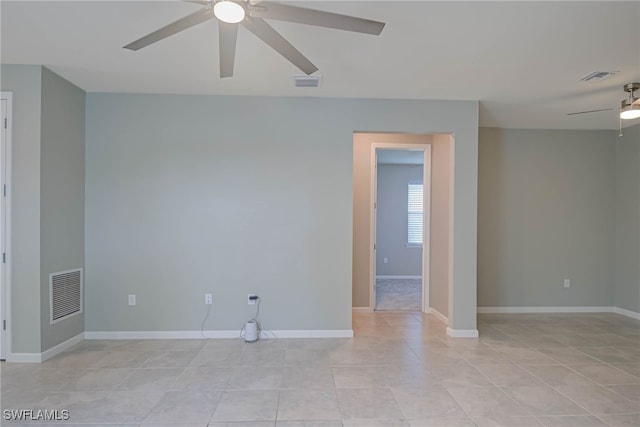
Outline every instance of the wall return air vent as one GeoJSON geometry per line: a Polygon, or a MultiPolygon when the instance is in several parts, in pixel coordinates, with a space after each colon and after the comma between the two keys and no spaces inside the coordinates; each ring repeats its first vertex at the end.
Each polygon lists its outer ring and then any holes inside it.
{"type": "Polygon", "coordinates": [[[49,274],[50,325],[70,317],[82,313],[83,301],[83,273],[82,269],[75,269],[49,274]]]}

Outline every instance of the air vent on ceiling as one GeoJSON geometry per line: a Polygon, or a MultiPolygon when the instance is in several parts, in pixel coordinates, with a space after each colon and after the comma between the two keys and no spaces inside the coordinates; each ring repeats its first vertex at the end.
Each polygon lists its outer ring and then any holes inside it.
{"type": "Polygon", "coordinates": [[[82,313],[83,287],[83,280],[82,269],[75,269],[49,274],[49,281],[50,313],[50,324],[52,324],[74,315],[82,313]]]}
{"type": "Polygon", "coordinates": [[[606,79],[616,74],[618,72],[614,71],[595,71],[579,79],[581,81],[588,82],[592,82],[601,81],[606,79]]]}
{"type": "Polygon", "coordinates": [[[300,87],[313,88],[320,87],[321,76],[293,76],[294,82],[294,87],[300,87]]]}

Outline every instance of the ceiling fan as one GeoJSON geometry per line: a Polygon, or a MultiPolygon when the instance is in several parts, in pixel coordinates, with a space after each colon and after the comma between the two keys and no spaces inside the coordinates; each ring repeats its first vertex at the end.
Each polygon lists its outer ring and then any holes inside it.
{"type": "Polygon", "coordinates": [[[124,48],[136,51],[149,45],[204,22],[214,19],[218,21],[219,41],[220,78],[233,76],[238,26],[242,25],[302,71],[308,75],[313,73],[319,69],[271,26],[264,19],[270,19],[375,35],[379,35],[384,27],[385,23],[344,15],[266,1],[256,0],[185,0],[190,2],[204,5],[201,9],[124,46],[124,48]]]}
{"type": "MultiPolygon", "coordinates": [[[[640,98],[636,97],[634,92],[640,90],[640,82],[634,82],[623,85],[623,90],[629,94],[628,98],[621,101],[619,118],[622,120],[640,118],[640,98]]],[[[575,115],[591,113],[614,110],[614,108],[606,108],[604,109],[600,109],[577,112],[569,113],[566,115],[575,115]]]]}

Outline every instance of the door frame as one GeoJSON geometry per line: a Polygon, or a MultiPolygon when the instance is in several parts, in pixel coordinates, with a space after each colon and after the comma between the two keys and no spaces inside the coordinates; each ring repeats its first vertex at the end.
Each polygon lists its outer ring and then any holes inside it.
{"type": "Polygon", "coordinates": [[[6,116],[1,118],[0,130],[3,134],[0,158],[0,192],[2,215],[3,220],[0,224],[2,231],[0,241],[0,250],[4,255],[4,259],[0,259],[0,300],[0,359],[6,360],[12,353],[11,324],[11,242],[12,238],[11,221],[11,166],[12,152],[13,92],[1,91],[0,96],[1,101],[6,103],[6,116]]]}
{"type": "Polygon", "coordinates": [[[370,281],[369,292],[369,307],[371,311],[375,310],[376,296],[376,239],[377,217],[376,213],[377,193],[377,150],[413,150],[420,149],[424,150],[423,165],[423,234],[422,257],[422,295],[421,312],[430,312],[430,300],[429,296],[430,282],[430,230],[431,196],[431,144],[371,143],[370,174],[370,199],[369,212],[370,216],[369,251],[369,276],[370,281]]]}

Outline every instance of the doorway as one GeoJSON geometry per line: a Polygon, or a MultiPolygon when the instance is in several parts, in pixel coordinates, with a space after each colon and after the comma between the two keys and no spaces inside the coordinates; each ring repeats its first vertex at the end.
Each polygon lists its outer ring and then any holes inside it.
{"type": "Polygon", "coordinates": [[[429,234],[431,146],[427,144],[402,145],[398,144],[372,144],[371,240],[373,243],[370,256],[371,278],[370,305],[374,310],[405,311],[429,311],[429,234]]]}
{"type": "Polygon", "coordinates": [[[424,159],[424,149],[413,149],[399,150],[378,148],[376,154],[376,196],[375,201],[376,225],[376,281],[375,285],[376,301],[374,309],[378,311],[388,310],[395,311],[420,311],[422,306],[422,261],[424,218],[423,181],[424,159]]]}

